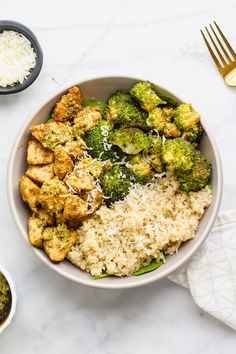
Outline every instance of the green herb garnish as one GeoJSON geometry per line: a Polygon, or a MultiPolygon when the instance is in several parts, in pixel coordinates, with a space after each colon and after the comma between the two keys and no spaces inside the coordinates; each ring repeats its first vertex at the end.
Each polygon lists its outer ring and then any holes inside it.
{"type": "Polygon", "coordinates": [[[139,270],[134,273],[133,274],[133,275],[138,276],[152,271],[158,268],[162,265],[166,263],[165,257],[164,254],[161,254],[160,259],[158,262],[155,260],[152,261],[149,265],[141,267],[139,270]]]}
{"type": "Polygon", "coordinates": [[[110,276],[110,274],[104,273],[103,274],[96,276],[94,276],[93,275],[92,280],[95,280],[105,278],[110,276]]]}
{"type": "Polygon", "coordinates": [[[105,115],[106,109],[106,104],[103,102],[93,98],[89,99],[85,99],[83,100],[81,105],[83,106],[81,107],[99,107],[101,111],[103,116],[105,115]]]}
{"type": "Polygon", "coordinates": [[[56,106],[54,106],[46,119],[46,122],[44,123],[50,123],[52,120],[55,107],[56,106]]]}

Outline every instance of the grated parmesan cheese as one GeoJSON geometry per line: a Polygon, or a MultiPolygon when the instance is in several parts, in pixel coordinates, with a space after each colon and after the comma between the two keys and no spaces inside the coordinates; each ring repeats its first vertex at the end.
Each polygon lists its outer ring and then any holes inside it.
{"type": "Polygon", "coordinates": [[[13,86],[17,83],[23,83],[28,77],[36,64],[36,53],[32,47],[30,42],[25,36],[20,33],[13,31],[3,31],[0,35],[0,86],[2,87],[13,86]]]}

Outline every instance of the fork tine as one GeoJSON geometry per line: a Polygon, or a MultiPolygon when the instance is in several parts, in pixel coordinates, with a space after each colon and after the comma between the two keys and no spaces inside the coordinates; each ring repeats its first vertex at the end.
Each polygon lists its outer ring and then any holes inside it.
{"type": "Polygon", "coordinates": [[[224,65],[228,65],[227,64],[225,60],[218,48],[208,29],[206,26],[205,28],[208,34],[215,49],[221,60],[224,65]]]}
{"type": "Polygon", "coordinates": [[[219,32],[227,47],[234,58],[236,57],[236,54],[228,41],[219,27],[216,22],[215,20],[214,23],[219,32]]]}
{"type": "Polygon", "coordinates": [[[221,42],[219,38],[211,24],[210,23],[210,27],[212,31],[213,32],[215,37],[219,44],[226,57],[229,62],[232,62],[232,59],[227,52],[221,42]]]}
{"type": "Polygon", "coordinates": [[[200,30],[206,45],[215,63],[217,67],[220,72],[222,71],[222,67],[214,53],[205,36],[202,30],[200,30]]]}

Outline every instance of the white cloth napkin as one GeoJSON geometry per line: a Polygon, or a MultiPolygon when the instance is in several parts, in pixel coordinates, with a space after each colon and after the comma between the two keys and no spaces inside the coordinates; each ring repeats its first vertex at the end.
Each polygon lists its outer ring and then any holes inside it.
{"type": "Polygon", "coordinates": [[[219,215],[210,235],[205,242],[189,262],[180,269],[170,275],[168,278],[176,283],[189,289],[195,302],[199,307],[235,330],[236,330],[236,210],[224,212],[219,215]]]}

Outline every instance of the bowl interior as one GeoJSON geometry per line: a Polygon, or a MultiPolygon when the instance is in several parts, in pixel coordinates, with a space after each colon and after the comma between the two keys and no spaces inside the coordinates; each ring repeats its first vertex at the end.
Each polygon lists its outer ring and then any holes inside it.
{"type": "MultiPolygon", "coordinates": [[[[220,204],[222,185],[220,157],[214,142],[208,130],[203,122],[205,133],[202,139],[200,149],[208,158],[211,161],[213,169],[212,181],[213,191],[213,198],[212,203],[204,215],[200,223],[195,239],[187,242],[180,247],[178,254],[168,257],[166,264],[154,271],[137,277],[134,276],[122,278],[111,277],[98,280],[92,280],[89,274],[77,268],[67,261],[62,262],[59,264],[53,264],[41,250],[32,247],[38,256],[50,267],[64,276],[80,283],[92,286],[106,288],[122,288],[136,286],[140,285],[162,278],[175,270],[187,261],[201,244],[209,232],[217,215],[218,209],[220,204]]],[[[27,228],[27,220],[30,214],[28,207],[23,202],[19,193],[19,179],[25,173],[26,167],[26,156],[27,144],[30,137],[29,132],[30,126],[44,122],[52,108],[66,90],[64,90],[48,101],[26,124],[18,135],[17,141],[13,149],[9,164],[8,177],[8,190],[10,206],[15,220],[24,238],[28,243],[27,228]]],[[[119,89],[129,89],[138,79],[119,77],[107,77],[86,81],[78,84],[82,91],[84,97],[96,98],[106,101],[109,96],[115,91],[119,89]]],[[[166,91],[169,94],[173,96],[170,92],[166,91]]]]}
{"type": "Polygon", "coordinates": [[[0,86],[0,94],[2,95],[15,93],[23,90],[32,84],[38,76],[41,70],[43,61],[43,55],[41,47],[36,37],[32,31],[24,25],[14,21],[0,21],[0,33],[1,33],[5,30],[9,30],[17,32],[23,34],[31,43],[31,45],[34,50],[36,54],[36,64],[34,68],[32,69],[30,74],[27,79],[22,82],[24,83],[17,83],[13,86],[9,86],[5,88],[0,86]]]}

